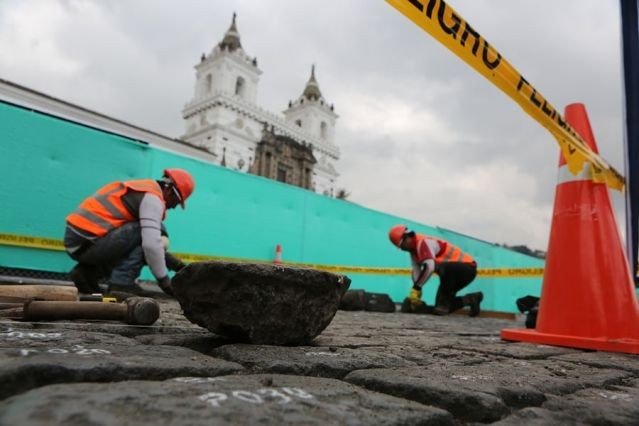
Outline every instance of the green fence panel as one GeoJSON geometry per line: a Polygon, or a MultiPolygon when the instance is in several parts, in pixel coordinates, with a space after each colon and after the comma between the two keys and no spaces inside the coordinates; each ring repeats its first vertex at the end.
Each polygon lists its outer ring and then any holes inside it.
{"type": "MultiPolygon", "coordinates": [[[[158,148],[124,136],[92,128],[50,115],[0,101],[0,165],[6,177],[0,187],[4,208],[0,210],[0,233],[49,238],[62,240],[65,218],[84,198],[109,181],[139,178],[159,178],[164,168],[178,167],[190,170],[196,181],[196,189],[183,212],[179,207],[168,212],[166,222],[173,252],[236,258],[246,260],[273,261],[276,244],[282,245],[284,261],[316,264],[379,268],[409,268],[409,256],[390,244],[386,233],[393,224],[404,223],[418,231],[451,241],[473,255],[481,268],[542,268],[544,261],[448,230],[417,223],[342,200],[333,199],[299,188],[263,178],[238,172],[158,148]]],[[[541,278],[537,277],[480,277],[462,292],[482,290],[485,294],[484,309],[515,312],[515,299],[528,294],[539,295],[541,278]]],[[[0,266],[27,268],[64,272],[73,264],[64,252],[20,247],[0,244],[0,266]]],[[[353,280],[351,288],[386,293],[399,303],[411,288],[410,275],[389,275],[365,273],[348,273],[353,280]]],[[[436,276],[425,288],[425,299],[432,304],[437,284],[436,276]]]]}

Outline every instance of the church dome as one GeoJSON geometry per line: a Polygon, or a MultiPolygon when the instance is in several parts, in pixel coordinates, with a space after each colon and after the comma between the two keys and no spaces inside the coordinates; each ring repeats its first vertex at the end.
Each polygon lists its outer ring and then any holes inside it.
{"type": "Polygon", "coordinates": [[[310,79],[307,83],[302,96],[308,100],[318,100],[322,98],[322,95],[315,77],[314,70],[314,64],[312,67],[310,79]]]}
{"type": "Polygon", "coordinates": [[[223,50],[227,50],[232,52],[238,49],[242,48],[239,33],[236,26],[236,15],[234,12],[232,20],[232,24],[225,34],[224,39],[217,45],[223,50]]]}

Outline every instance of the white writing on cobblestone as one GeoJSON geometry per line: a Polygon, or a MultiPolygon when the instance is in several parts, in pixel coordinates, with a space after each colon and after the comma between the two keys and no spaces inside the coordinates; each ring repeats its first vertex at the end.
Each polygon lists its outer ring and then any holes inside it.
{"type": "Polygon", "coordinates": [[[0,333],[0,337],[4,337],[7,339],[50,339],[54,338],[56,339],[61,337],[62,333],[57,332],[53,333],[46,333],[32,332],[20,331],[9,328],[7,331],[0,333]]]}
{"type": "Polygon", "coordinates": [[[338,353],[330,352],[305,352],[305,355],[308,356],[339,356],[339,354],[338,353]]]}
{"type": "Polygon", "coordinates": [[[480,375],[452,375],[450,379],[454,379],[462,381],[489,380],[493,379],[494,378],[490,376],[480,375]]]}
{"type": "Polygon", "coordinates": [[[227,380],[223,378],[211,377],[178,377],[173,379],[174,381],[184,383],[198,384],[216,382],[221,381],[225,381],[227,380]]]}
{"type": "Polygon", "coordinates": [[[612,400],[630,401],[633,399],[631,395],[619,393],[605,392],[600,392],[599,395],[600,396],[605,399],[612,400]]]}
{"type": "Polygon", "coordinates": [[[42,353],[51,354],[72,354],[84,356],[95,355],[101,355],[112,354],[108,350],[96,348],[86,348],[80,345],[74,345],[69,349],[59,348],[37,349],[32,348],[26,349],[20,349],[19,353],[23,356],[28,356],[32,354],[38,354],[42,353]]]}
{"type": "Polygon", "coordinates": [[[240,390],[238,391],[232,391],[232,396],[243,401],[256,404],[262,404],[263,402],[262,398],[258,395],[248,391],[244,391],[240,390]]]}
{"type": "Polygon", "coordinates": [[[226,394],[222,393],[212,392],[211,392],[198,396],[198,399],[206,402],[211,406],[216,408],[220,406],[220,403],[228,398],[226,394]]]}
{"type": "MultiPolygon", "coordinates": [[[[230,392],[230,396],[242,402],[258,405],[271,401],[280,404],[286,404],[294,400],[290,397],[295,397],[303,399],[308,399],[315,398],[311,394],[299,388],[283,387],[278,390],[273,388],[265,388],[259,389],[253,392],[244,390],[235,390],[230,392]]],[[[227,401],[230,397],[226,393],[216,392],[209,392],[198,396],[198,399],[207,403],[212,407],[218,408],[223,401],[227,401]]]]}

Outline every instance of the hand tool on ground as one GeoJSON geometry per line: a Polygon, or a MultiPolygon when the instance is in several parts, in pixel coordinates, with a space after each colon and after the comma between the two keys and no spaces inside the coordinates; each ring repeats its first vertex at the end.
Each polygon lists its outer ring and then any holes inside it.
{"type": "Polygon", "coordinates": [[[15,285],[0,285],[0,297],[22,298],[23,300],[34,299],[65,301],[78,301],[78,292],[75,286],[45,285],[25,285],[17,284],[15,285]]]}
{"type": "Polygon", "coordinates": [[[90,301],[94,302],[113,303],[117,303],[118,301],[116,297],[112,297],[103,295],[99,293],[95,293],[97,294],[80,294],[79,297],[79,301],[90,301]]]}
{"type": "Polygon", "coordinates": [[[27,321],[84,319],[89,320],[111,320],[122,321],[131,325],[151,325],[158,319],[160,314],[159,305],[155,300],[148,298],[141,298],[131,297],[120,303],[91,302],[43,301],[33,300],[25,302],[23,310],[23,319],[27,321]]]}

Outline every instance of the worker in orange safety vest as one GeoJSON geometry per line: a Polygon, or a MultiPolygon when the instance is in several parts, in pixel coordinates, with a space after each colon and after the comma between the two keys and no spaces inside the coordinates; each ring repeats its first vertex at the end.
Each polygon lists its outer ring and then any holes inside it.
{"type": "Polygon", "coordinates": [[[479,292],[471,293],[461,296],[457,296],[457,292],[469,285],[475,279],[477,272],[477,264],[473,258],[458,247],[446,241],[417,233],[400,224],[392,227],[389,232],[389,239],[396,246],[402,250],[409,252],[412,266],[412,277],[413,285],[409,295],[402,303],[401,311],[409,313],[432,313],[438,315],[445,315],[466,306],[470,307],[469,316],[477,316],[480,312],[480,304],[483,299],[483,293],[479,292]],[[434,272],[440,277],[440,284],[437,291],[434,309],[428,306],[421,300],[422,288],[434,272]]]}
{"type": "Polygon", "coordinates": [[[163,224],[167,209],[173,209],[179,204],[184,208],[186,199],[192,194],[195,184],[193,177],[184,169],[170,168],[165,170],[160,180],[145,179],[113,182],[104,186],[81,203],[76,210],[67,216],[64,243],[68,255],[78,262],[70,272],[70,278],[81,293],[102,293],[98,283],[103,278],[108,278],[107,293],[118,291],[141,295],[142,288],[134,282],[144,265],[148,265],[158,284],[165,293],[173,294],[168,270],[179,270],[185,265],[165,250],[168,243],[166,231],[163,224]]]}

